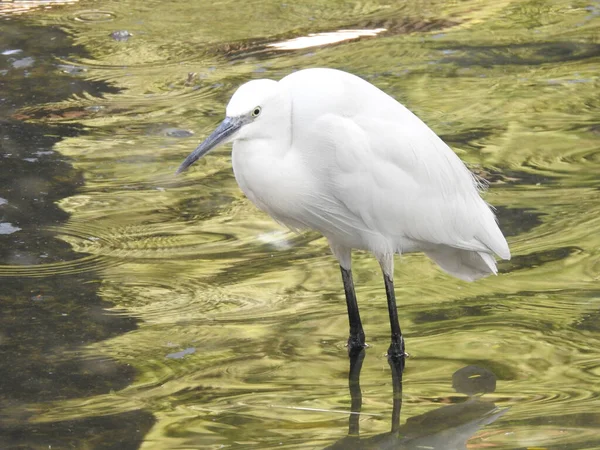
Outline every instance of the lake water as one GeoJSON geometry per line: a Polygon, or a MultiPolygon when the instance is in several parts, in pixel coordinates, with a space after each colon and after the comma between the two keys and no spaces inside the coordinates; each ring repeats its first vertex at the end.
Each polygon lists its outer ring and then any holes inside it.
{"type": "Polygon", "coordinates": [[[123,1],[1,2],[0,9],[0,449],[359,449],[599,449],[600,437],[600,3],[596,0],[330,1],[123,1]],[[485,198],[495,206],[514,258],[500,263],[500,275],[469,284],[447,276],[420,253],[399,258],[395,274],[400,319],[410,355],[401,381],[385,358],[389,337],[385,294],[377,262],[367,253],[354,254],[354,276],[369,347],[364,358],[349,363],[344,345],[349,330],[339,269],[324,240],[314,233],[295,234],[280,227],[244,198],[232,177],[229,147],[213,152],[183,176],[173,176],[180,162],[223,117],[225,104],[237,86],[253,78],[279,78],[307,66],[339,68],[361,76],[397,98],[433,128],[475,171],[491,182],[485,198]]]}

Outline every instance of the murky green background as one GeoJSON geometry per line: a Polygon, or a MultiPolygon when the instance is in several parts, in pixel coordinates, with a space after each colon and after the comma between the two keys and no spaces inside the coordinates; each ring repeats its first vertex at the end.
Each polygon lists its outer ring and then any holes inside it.
{"type": "Polygon", "coordinates": [[[399,448],[600,449],[600,5],[597,0],[448,1],[160,1],[86,1],[14,15],[18,1],[0,5],[0,449],[242,449],[399,448]],[[354,255],[354,274],[369,347],[361,370],[362,415],[349,418],[360,426],[360,437],[349,438],[348,361],[344,347],[348,326],[338,266],[317,234],[296,235],[278,226],[244,199],[233,178],[228,148],[213,153],[184,176],[173,176],[178,164],[222,118],[225,104],[238,85],[252,78],[280,78],[297,69],[320,66],[344,69],[366,78],[405,104],[441,135],[472,168],[491,182],[486,199],[495,206],[515,257],[501,264],[501,275],[471,284],[446,276],[422,255],[403,256],[396,266],[396,282],[401,321],[411,355],[404,376],[400,431],[391,435],[393,377],[384,355],[388,344],[388,319],[378,265],[367,253],[354,255]],[[386,28],[375,37],[289,51],[269,45],[313,33],[386,28]],[[470,398],[452,377],[457,370],[474,365],[486,370],[497,384],[470,398]],[[133,34],[117,41],[115,30],[133,34]]]}

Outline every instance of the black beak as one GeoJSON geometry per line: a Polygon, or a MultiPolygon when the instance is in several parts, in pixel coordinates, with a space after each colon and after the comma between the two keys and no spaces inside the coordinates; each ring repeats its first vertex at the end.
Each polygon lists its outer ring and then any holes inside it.
{"type": "Polygon", "coordinates": [[[227,139],[240,129],[243,124],[242,119],[226,117],[216,129],[189,155],[187,157],[177,170],[176,174],[179,174],[184,171],[195,162],[214,148],[225,142],[227,139]]]}

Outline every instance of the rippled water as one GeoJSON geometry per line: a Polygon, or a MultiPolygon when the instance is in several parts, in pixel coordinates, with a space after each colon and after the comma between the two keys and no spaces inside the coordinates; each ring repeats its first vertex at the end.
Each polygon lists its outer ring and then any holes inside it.
{"type": "Polygon", "coordinates": [[[27,7],[27,14],[4,13],[0,43],[0,243],[0,372],[0,448],[186,449],[195,448],[502,448],[600,449],[600,95],[600,5],[597,1],[327,2],[166,2],[129,0],[73,3],[50,9],[27,7]],[[362,76],[402,101],[447,141],[474,171],[491,181],[486,198],[495,206],[514,255],[497,276],[470,285],[445,275],[422,255],[403,256],[396,266],[399,312],[410,355],[401,385],[387,364],[388,324],[383,287],[376,262],[367,253],[354,255],[355,282],[369,344],[364,361],[355,361],[351,378],[344,345],[348,328],[339,270],[323,239],[315,234],[292,234],[255,209],[241,194],[232,175],[228,148],[212,153],[183,177],[173,176],[178,164],[219,121],[233,89],[250,78],[279,78],[297,69],[320,66],[340,68],[362,76]]]}

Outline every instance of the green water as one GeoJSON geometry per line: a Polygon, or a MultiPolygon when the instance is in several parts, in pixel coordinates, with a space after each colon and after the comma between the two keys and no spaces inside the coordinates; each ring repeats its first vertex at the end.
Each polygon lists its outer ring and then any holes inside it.
{"type": "Polygon", "coordinates": [[[0,448],[162,449],[273,448],[598,449],[600,445],[600,9],[599,1],[376,1],[238,2],[240,1],[87,1],[0,18],[0,51],[23,50],[0,56],[0,119],[2,143],[0,182],[0,233],[0,448]],[[297,235],[280,227],[243,197],[233,178],[228,147],[212,153],[183,176],[173,176],[178,164],[223,117],[225,104],[238,85],[252,78],[279,78],[305,67],[333,67],[353,72],[388,92],[421,117],[479,174],[491,181],[485,199],[494,205],[514,256],[498,276],[470,284],[445,275],[421,254],[399,258],[395,275],[400,319],[410,355],[403,378],[400,426],[393,434],[393,376],[385,357],[389,336],[385,294],[377,262],[368,254],[354,254],[354,276],[369,346],[361,370],[362,415],[352,415],[345,344],[348,326],[339,269],[323,238],[311,233],[297,235]],[[324,46],[285,51],[269,45],[314,33],[380,28],[381,34],[324,46]],[[495,380],[495,387],[471,392],[453,385],[453,374],[466,366],[479,366],[495,380]],[[133,35],[119,42],[109,34],[125,30],[133,35]]]}

